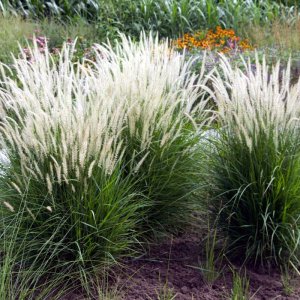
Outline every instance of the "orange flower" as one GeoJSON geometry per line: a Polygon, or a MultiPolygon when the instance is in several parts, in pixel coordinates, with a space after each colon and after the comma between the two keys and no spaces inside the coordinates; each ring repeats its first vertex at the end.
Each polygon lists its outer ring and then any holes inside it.
{"type": "Polygon", "coordinates": [[[185,49],[183,48],[192,49],[203,49],[216,50],[220,52],[226,53],[233,49],[242,51],[249,50],[253,49],[248,40],[241,40],[240,37],[236,36],[233,29],[223,29],[218,25],[215,30],[210,29],[206,32],[197,31],[193,34],[188,33],[184,34],[182,38],[178,38],[174,43],[175,47],[179,49],[185,49]]]}

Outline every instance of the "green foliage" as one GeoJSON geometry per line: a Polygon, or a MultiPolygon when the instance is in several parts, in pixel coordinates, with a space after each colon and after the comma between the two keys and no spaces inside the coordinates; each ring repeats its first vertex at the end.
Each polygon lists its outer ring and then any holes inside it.
{"type": "Polygon", "coordinates": [[[204,262],[200,264],[200,269],[203,277],[206,283],[211,284],[221,276],[222,270],[217,266],[222,262],[223,256],[223,249],[220,251],[218,255],[216,255],[217,249],[217,229],[211,230],[209,227],[208,232],[208,233],[206,237],[205,248],[204,255],[205,253],[205,260],[204,262]]]}
{"type": "Polygon", "coordinates": [[[131,171],[133,178],[139,179],[138,184],[139,190],[143,191],[150,203],[149,211],[147,213],[147,227],[159,232],[164,231],[175,231],[187,225],[191,214],[197,207],[196,202],[201,196],[201,163],[204,159],[201,147],[199,147],[199,137],[193,128],[191,127],[190,120],[186,118],[185,123],[180,130],[177,138],[173,139],[161,146],[161,141],[164,134],[158,129],[152,141],[149,151],[141,151],[141,146],[138,140],[128,139],[128,146],[127,150],[129,155],[135,151],[137,154],[133,161],[133,166],[146,154],[146,158],[137,172],[131,171]]]}
{"type": "Polygon", "coordinates": [[[253,151],[249,151],[246,146],[236,140],[232,132],[222,135],[222,145],[218,150],[219,158],[216,165],[216,169],[218,185],[223,191],[220,197],[220,223],[227,227],[227,232],[232,242],[229,252],[232,256],[237,253],[244,253],[246,259],[263,263],[265,259],[286,260],[295,255],[295,247],[298,248],[299,221],[298,216],[300,201],[298,197],[299,185],[297,178],[300,170],[299,159],[297,152],[298,145],[294,139],[284,141],[279,149],[275,148],[273,143],[263,134],[257,137],[259,141],[253,151]]]}
{"type": "Polygon", "coordinates": [[[213,28],[218,25],[222,25],[228,28],[231,27],[238,31],[241,25],[268,23],[278,18],[291,16],[296,11],[296,7],[292,6],[286,6],[282,3],[277,3],[274,1],[246,1],[240,0],[236,1],[230,0],[226,1],[214,0],[205,1],[199,0],[139,0],[135,1],[127,0],[98,0],[92,1],[88,0],[82,1],[75,0],[69,1],[54,1],[27,0],[25,1],[2,1],[0,7],[5,12],[12,11],[16,14],[20,14],[35,18],[53,17],[76,21],[82,18],[95,23],[101,29],[109,35],[115,36],[117,30],[129,34],[138,38],[141,30],[151,31],[158,31],[161,36],[170,37],[178,36],[180,34],[202,28],[213,28]]]}
{"type": "MultiPolygon", "coordinates": [[[[62,271],[49,269],[48,256],[51,261],[52,249],[47,252],[47,242],[44,246],[37,235],[28,243],[29,237],[27,234],[31,231],[30,227],[26,229],[19,223],[23,221],[23,208],[18,212],[12,217],[5,218],[1,209],[1,237],[0,284],[0,297],[3,299],[18,299],[22,300],[29,299],[43,299],[50,296],[54,299],[58,299],[69,291],[71,287],[71,283],[70,279],[72,276],[71,271],[68,267],[62,271]],[[44,260],[40,260],[39,264],[35,263],[29,266],[25,266],[26,261],[29,257],[27,252],[36,252],[39,258],[39,249],[43,249],[45,255],[44,260]],[[59,291],[55,292],[55,297],[53,293],[60,285],[59,291]],[[22,234],[24,239],[19,239],[22,234]]],[[[34,257],[31,258],[32,262],[34,262],[34,257]]]]}
{"type": "Polygon", "coordinates": [[[0,61],[6,63],[11,63],[12,59],[12,55],[17,56],[20,51],[18,44],[19,43],[25,44],[28,37],[34,33],[35,26],[34,22],[25,22],[20,19],[22,18],[14,17],[9,17],[5,18],[0,16],[0,25],[1,29],[0,34],[0,61]]]}
{"type": "Polygon", "coordinates": [[[233,270],[233,284],[231,298],[233,300],[246,300],[250,299],[250,291],[249,284],[250,286],[249,280],[246,276],[246,274],[245,274],[242,276],[237,272],[233,270]]]}
{"type": "MultiPolygon", "coordinates": [[[[134,254],[133,250],[137,235],[136,229],[141,217],[137,212],[143,204],[143,200],[132,192],[132,183],[120,179],[120,169],[108,177],[103,175],[101,170],[95,170],[89,183],[85,185],[81,182],[74,180],[73,186],[78,191],[74,192],[70,185],[57,185],[53,187],[53,192],[50,196],[46,185],[33,179],[29,181],[25,196],[19,194],[17,195],[5,180],[11,180],[9,173],[2,179],[1,192],[5,197],[1,202],[2,219],[1,234],[9,235],[13,232],[18,232],[16,242],[23,245],[26,252],[19,256],[14,252],[17,262],[22,263],[25,268],[29,266],[33,269],[43,264],[47,259],[46,272],[53,269],[53,273],[62,266],[71,271],[88,270],[93,267],[95,271],[101,267],[115,263],[120,256],[134,254]],[[12,206],[15,212],[11,212],[3,203],[4,200],[12,206]],[[19,218],[17,225],[12,221],[19,218]],[[32,243],[36,247],[31,247],[32,243]]],[[[18,168],[17,161],[10,166],[14,171],[18,168]]],[[[4,244],[6,239],[1,239],[4,244]]]]}
{"type": "Polygon", "coordinates": [[[54,274],[65,274],[61,279],[67,282],[75,276],[79,277],[82,285],[86,286],[93,274],[102,272],[125,256],[129,257],[135,255],[145,230],[150,231],[175,230],[185,223],[196,202],[195,195],[200,186],[199,167],[202,155],[198,144],[202,126],[208,122],[204,99],[196,104],[202,94],[201,83],[205,80],[189,72],[190,65],[180,53],[170,53],[168,42],[161,43],[157,38],[144,36],[138,44],[122,36],[122,42],[115,47],[108,45],[95,45],[96,61],[87,66],[84,62],[73,63],[75,45],[65,45],[58,56],[51,55],[47,47],[40,48],[34,39],[32,48],[28,49],[32,60],[15,59],[13,67],[17,81],[5,75],[12,72],[12,68],[1,66],[3,88],[0,92],[2,115],[1,139],[4,157],[9,161],[1,163],[0,198],[1,227],[0,233],[4,238],[0,240],[0,250],[4,249],[8,236],[15,236],[15,242],[23,247],[12,247],[11,256],[16,264],[33,273],[29,287],[41,288],[38,277],[54,284],[57,278],[54,274]],[[194,115],[203,123],[196,125],[194,115]]]}
{"type": "Polygon", "coordinates": [[[293,262],[298,265],[299,252],[300,248],[299,240],[300,236],[299,217],[300,209],[300,188],[299,179],[300,165],[298,116],[299,112],[297,86],[290,87],[290,76],[282,75],[283,82],[279,81],[279,65],[269,73],[265,64],[257,64],[254,72],[250,65],[246,70],[248,76],[243,75],[241,71],[225,70],[226,86],[220,84],[222,79],[218,79],[215,84],[221,126],[218,132],[218,137],[214,143],[212,165],[215,193],[216,197],[213,202],[218,218],[219,225],[229,237],[228,255],[242,257],[247,261],[256,264],[263,264],[270,263],[281,264],[293,262]],[[231,87],[227,85],[230,81],[231,87]]]}

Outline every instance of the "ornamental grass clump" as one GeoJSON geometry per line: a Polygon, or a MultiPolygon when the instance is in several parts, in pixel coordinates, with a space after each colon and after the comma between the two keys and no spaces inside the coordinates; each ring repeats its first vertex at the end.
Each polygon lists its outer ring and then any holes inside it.
{"type": "Polygon", "coordinates": [[[46,47],[42,54],[36,45],[31,51],[32,62],[22,59],[16,59],[13,66],[17,81],[6,75],[11,71],[2,66],[2,84],[5,89],[0,91],[1,105],[1,144],[8,162],[1,164],[1,217],[3,221],[0,230],[9,236],[9,231],[15,231],[13,219],[22,216],[19,226],[17,239],[29,250],[21,257],[23,266],[38,266],[46,260],[49,264],[44,270],[53,274],[58,267],[63,267],[64,271],[97,269],[115,262],[120,256],[132,254],[137,241],[138,232],[136,228],[142,217],[137,211],[144,205],[143,199],[134,188],[131,180],[122,176],[124,165],[123,160],[124,146],[121,136],[124,114],[121,102],[118,110],[111,109],[114,103],[106,98],[97,98],[89,87],[86,71],[80,64],[76,65],[71,63],[73,50],[66,45],[56,62],[46,47]]]}
{"type": "Polygon", "coordinates": [[[232,68],[224,57],[221,68],[224,78],[219,75],[214,76],[213,81],[215,97],[218,107],[219,122],[220,126],[218,139],[214,141],[213,161],[214,195],[214,212],[218,213],[218,224],[224,231],[228,239],[228,253],[233,256],[237,255],[254,264],[281,264],[289,262],[295,266],[299,264],[300,236],[300,153],[299,149],[300,133],[300,81],[295,85],[291,86],[289,68],[281,72],[279,63],[269,71],[265,61],[261,64],[257,62],[255,67],[246,64],[246,71],[232,68]]]}
{"type": "Polygon", "coordinates": [[[200,77],[189,72],[191,62],[186,62],[184,56],[169,49],[168,42],[160,43],[157,38],[143,36],[137,44],[123,36],[115,48],[108,45],[95,45],[96,61],[72,62],[75,45],[65,45],[59,54],[51,54],[47,46],[42,53],[37,44],[23,52],[21,59],[15,59],[12,69],[1,65],[0,111],[1,115],[1,143],[5,160],[1,164],[0,190],[1,234],[7,237],[12,232],[17,232],[15,239],[28,250],[20,256],[16,253],[15,262],[22,261],[23,268],[43,265],[47,274],[65,274],[80,274],[81,279],[88,281],[87,271],[101,271],[124,256],[134,255],[140,242],[141,233],[152,228],[157,231],[179,228],[195,201],[195,195],[199,196],[199,167],[202,157],[201,150],[198,146],[202,128],[210,122],[205,108],[207,103],[202,97],[202,86],[205,82],[204,69],[200,77]],[[12,72],[16,80],[9,77],[12,72]],[[29,50],[31,60],[27,60],[29,50]],[[14,224],[18,224],[17,231],[14,224]]]}
{"type": "Polygon", "coordinates": [[[108,99],[113,99],[118,107],[123,102],[125,112],[123,129],[121,136],[126,146],[124,153],[124,161],[129,162],[126,166],[126,171],[137,183],[138,189],[146,196],[148,209],[144,224],[155,231],[162,231],[178,229],[184,224],[194,207],[201,185],[201,167],[203,156],[199,143],[204,126],[209,125],[210,119],[206,106],[208,100],[203,88],[206,81],[204,66],[198,76],[190,71],[192,60],[186,61],[184,55],[170,49],[168,41],[159,42],[158,37],[154,38],[143,35],[140,43],[136,44],[122,35],[121,42],[114,49],[109,45],[104,46],[96,45],[96,63],[90,68],[95,70],[91,79],[90,86],[98,86],[96,93],[103,95],[108,99]]]}

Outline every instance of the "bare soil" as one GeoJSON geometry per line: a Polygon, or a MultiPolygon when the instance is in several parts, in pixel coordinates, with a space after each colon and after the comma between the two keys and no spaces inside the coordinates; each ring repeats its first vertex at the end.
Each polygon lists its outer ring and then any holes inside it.
{"type": "MultiPolygon", "coordinates": [[[[118,290],[121,296],[116,298],[102,298],[106,300],[124,299],[122,300],[200,300],[204,299],[211,300],[231,299],[232,283],[232,268],[239,271],[238,263],[229,267],[228,263],[223,262],[219,267],[221,271],[218,279],[211,283],[205,281],[200,268],[203,257],[203,237],[194,233],[190,233],[177,237],[170,238],[164,242],[150,246],[144,255],[135,259],[129,259],[123,263],[122,267],[114,268],[110,280],[109,285],[118,290]]],[[[278,270],[252,269],[249,268],[240,273],[249,278],[250,288],[250,300],[257,300],[287,299],[300,300],[300,277],[294,277],[289,279],[287,285],[283,283],[282,276],[278,270]]],[[[86,298],[78,291],[73,291],[67,296],[63,297],[63,300],[85,300],[86,298]]],[[[99,300],[99,296],[94,298],[99,300]]]]}
{"type": "MultiPolygon", "coordinates": [[[[124,300],[171,299],[164,297],[171,290],[175,300],[207,299],[210,300],[231,299],[232,279],[232,270],[226,265],[222,266],[220,276],[214,283],[209,283],[204,280],[200,268],[201,256],[203,245],[201,237],[194,234],[187,234],[182,236],[170,239],[165,243],[151,247],[146,255],[137,259],[128,260],[123,268],[116,273],[116,283],[122,291],[124,300]]],[[[288,287],[292,289],[288,294],[282,280],[281,274],[275,270],[251,270],[247,269],[245,275],[249,278],[250,286],[250,295],[252,300],[261,299],[267,300],[272,299],[300,299],[300,278],[289,279],[288,287]]]]}

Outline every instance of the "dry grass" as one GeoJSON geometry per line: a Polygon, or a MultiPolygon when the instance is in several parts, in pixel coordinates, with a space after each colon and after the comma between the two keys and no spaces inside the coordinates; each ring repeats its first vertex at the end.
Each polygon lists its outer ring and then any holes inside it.
{"type": "Polygon", "coordinates": [[[288,22],[276,21],[271,25],[245,27],[243,31],[246,33],[244,33],[257,48],[276,48],[279,52],[280,55],[287,55],[292,54],[295,52],[299,52],[300,48],[300,34],[299,36],[300,28],[300,18],[294,20],[294,22],[288,22]]]}
{"type": "Polygon", "coordinates": [[[33,33],[36,26],[33,22],[25,21],[20,18],[12,17],[3,17],[0,15],[0,61],[3,62],[8,62],[12,61],[12,54],[17,55],[19,51],[18,42],[24,42],[26,38],[30,37],[33,33]]]}

